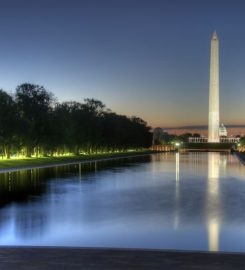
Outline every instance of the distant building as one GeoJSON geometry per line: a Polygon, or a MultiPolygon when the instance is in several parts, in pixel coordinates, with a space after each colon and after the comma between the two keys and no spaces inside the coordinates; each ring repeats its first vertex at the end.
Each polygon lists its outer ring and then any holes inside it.
{"type": "Polygon", "coordinates": [[[222,137],[227,137],[228,133],[227,132],[226,126],[225,128],[224,124],[221,124],[220,128],[219,129],[219,136],[222,137]]]}
{"type": "MultiPolygon", "coordinates": [[[[220,128],[219,126],[219,131],[220,143],[239,143],[240,139],[239,137],[232,137],[234,136],[228,137],[228,135],[227,128],[223,125],[225,124],[221,124],[220,128]]],[[[204,137],[190,137],[189,140],[190,143],[204,143],[208,142],[208,138],[204,137]]]]}
{"type": "Polygon", "coordinates": [[[189,137],[188,141],[190,142],[188,143],[207,143],[208,142],[208,138],[203,136],[199,136],[201,137],[189,137]]]}

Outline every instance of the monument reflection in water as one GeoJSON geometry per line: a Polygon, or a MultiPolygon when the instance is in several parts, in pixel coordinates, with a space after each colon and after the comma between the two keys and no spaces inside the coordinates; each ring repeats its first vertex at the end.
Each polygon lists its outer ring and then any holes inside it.
{"type": "Polygon", "coordinates": [[[207,219],[208,223],[208,233],[209,247],[209,251],[218,251],[219,249],[219,237],[220,215],[216,214],[220,212],[219,210],[221,206],[220,207],[219,196],[219,184],[220,170],[220,166],[222,165],[226,166],[226,160],[227,156],[223,156],[223,160],[221,160],[222,155],[221,157],[220,153],[219,153],[212,152],[208,153],[208,180],[207,199],[207,203],[208,215],[207,219]]]}
{"type": "MultiPolygon", "coordinates": [[[[219,152],[208,152],[208,177],[207,200],[206,199],[207,207],[207,219],[208,241],[208,251],[219,251],[219,230],[220,216],[216,214],[219,213],[220,206],[219,199],[219,187],[220,167],[225,170],[227,162],[227,156],[225,155],[221,156],[219,152]]],[[[178,211],[179,207],[179,201],[180,169],[180,155],[178,151],[176,154],[176,180],[175,199],[176,203],[174,223],[175,230],[178,227],[179,219],[178,211]]]]}

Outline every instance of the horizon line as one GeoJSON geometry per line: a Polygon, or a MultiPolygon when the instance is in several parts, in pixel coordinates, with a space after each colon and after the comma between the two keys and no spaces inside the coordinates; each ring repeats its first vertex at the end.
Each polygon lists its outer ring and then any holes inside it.
{"type": "MultiPolygon", "coordinates": [[[[209,128],[208,127],[208,125],[188,125],[184,126],[170,127],[160,127],[164,130],[165,128],[165,130],[182,129],[197,129],[201,130],[209,128]]],[[[229,124],[224,126],[227,128],[245,128],[245,124],[229,124]]]]}

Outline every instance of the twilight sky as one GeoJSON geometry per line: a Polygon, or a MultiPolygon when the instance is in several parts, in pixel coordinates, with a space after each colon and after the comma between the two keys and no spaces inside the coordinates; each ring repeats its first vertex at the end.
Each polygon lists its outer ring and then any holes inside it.
{"type": "Polygon", "coordinates": [[[12,92],[18,84],[25,82],[41,84],[54,93],[59,101],[70,100],[83,101],[84,98],[96,98],[101,100],[110,108],[119,113],[141,117],[153,126],[170,127],[188,125],[207,125],[208,113],[209,60],[211,34],[216,29],[220,42],[220,91],[221,121],[227,124],[245,124],[244,113],[245,113],[245,2],[241,0],[96,0],[0,0],[0,88],[12,92]]]}

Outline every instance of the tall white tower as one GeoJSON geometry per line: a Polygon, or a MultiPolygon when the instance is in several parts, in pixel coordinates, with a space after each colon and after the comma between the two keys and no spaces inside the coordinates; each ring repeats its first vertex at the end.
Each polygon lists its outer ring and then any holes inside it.
{"type": "Polygon", "coordinates": [[[210,74],[209,95],[209,113],[208,134],[208,142],[220,142],[219,133],[219,41],[216,32],[214,32],[211,41],[211,47],[210,68],[210,74]]]}

